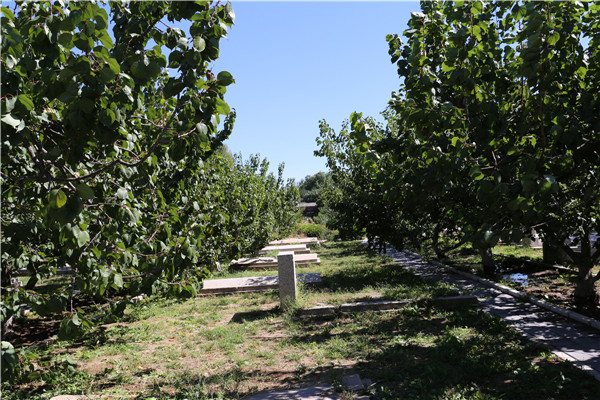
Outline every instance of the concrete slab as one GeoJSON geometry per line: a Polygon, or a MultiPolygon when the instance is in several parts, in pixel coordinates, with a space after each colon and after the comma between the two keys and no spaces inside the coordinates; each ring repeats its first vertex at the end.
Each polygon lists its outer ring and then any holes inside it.
{"type": "MultiPolygon", "coordinates": [[[[231,278],[223,279],[205,280],[203,289],[198,292],[201,294],[218,294],[242,292],[259,291],[279,289],[279,281],[277,276],[254,276],[252,277],[231,278]]],[[[321,278],[319,273],[297,274],[298,281],[307,284],[316,284],[321,283],[321,278]]]]}
{"type": "Polygon", "coordinates": [[[410,300],[401,300],[399,301],[386,301],[364,302],[346,303],[341,305],[341,311],[344,312],[373,311],[378,311],[399,309],[407,306],[413,302],[410,300]]]}
{"type": "Polygon", "coordinates": [[[340,398],[334,391],[330,385],[321,385],[304,388],[285,390],[275,392],[259,394],[247,398],[244,400],[340,400],[340,398]]]}
{"type": "Polygon", "coordinates": [[[308,245],[315,244],[319,244],[319,239],[314,237],[309,237],[305,238],[290,238],[269,242],[269,245],[279,245],[300,244],[304,244],[308,245]]]}
{"type": "Polygon", "coordinates": [[[313,317],[328,316],[332,316],[336,314],[337,307],[332,305],[321,305],[306,309],[301,309],[297,311],[297,317],[313,317]]]}
{"type": "MultiPolygon", "coordinates": [[[[231,265],[233,265],[247,269],[262,269],[277,268],[278,264],[276,257],[253,257],[251,258],[243,258],[236,260],[232,260],[231,265]]],[[[307,254],[295,254],[296,265],[320,264],[321,260],[316,253],[309,253],[307,254]]]]}
{"type": "Polygon", "coordinates": [[[273,251],[286,252],[291,251],[297,254],[303,254],[310,253],[310,249],[308,248],[306,244],[293,244],[289,245],[275,245],[267,246],[262,249],[258,251],[258,255],[263,255],[273,251]]]}
{"type": "Polygon", "coordinates": [[[342,377],[342,383],[344,387],[347,391],[351,391],[354,392],[363,390],[364,388],[362,381],[359,375],[360,374],[354,374],[352,375],[347,375],[342,377]]]}

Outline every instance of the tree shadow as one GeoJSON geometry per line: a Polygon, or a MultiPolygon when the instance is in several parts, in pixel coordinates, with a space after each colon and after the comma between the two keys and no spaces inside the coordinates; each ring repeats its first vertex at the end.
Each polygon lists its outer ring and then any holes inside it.
{"type": "Polygon", "coordinates": [[[329,257],[343,257],[365,255],[370,258],[378,258],[377,253],[368,249],[361,241],[353,241],[349,242],[343,242],[335,243],[330,245],[326,244],[322,246],[322,249],[326,251],[329,257]]]}
{"type": "Polygon", "coordinates": [[[383,286],[391,288],[420,289],[431,292],[434,296],[445,296],[454,295],[457,293],[451,290],[442,282],[423,279],[410,271],[405,270],[402,266],[394,263],[369,268],[365,267],[351,267],[340,269],[330,273],[323,273],[321,277],[322,281],[320,288],[333,292],[340,291],[359,291],[368,287],[374,287],[383,286]]]}
{"type": "Polygon", "coordinates": [[[361,359],[357,367],[362,376],[375,381],[378,387],[385,387],[390,398],[415,398],[422,399],[445,398],[480,398],[539,399],[596,399],[600,385],[594,378],[579,370],[569,363],[545,358],[549,349],[529,341],[519,333],[510,329],[504,321],[475,309],[463,308],[450,312],[438,313],[432,308],[390,314],[389,318],[380,318],[354,325],[340,317],[329,324],[312,325],[308,321],[302,325],[292,340],[298,343],[314,342],[324,345],[331,341],[347,340],[351,343],[363,343],[353,349],[355,358],[361,359]],[[347,331],[332,333],[331,328],[346,325],[347,331]]]}
{"type": "Polygon", "coordinates": [[[270,310],[255,310],[235,313],[231,318],[230,323],[235,323],[242,324],[240,323],[250,322],[267,319],[273,316],[280,314],[280,309],[278,306],[270,310]]]}

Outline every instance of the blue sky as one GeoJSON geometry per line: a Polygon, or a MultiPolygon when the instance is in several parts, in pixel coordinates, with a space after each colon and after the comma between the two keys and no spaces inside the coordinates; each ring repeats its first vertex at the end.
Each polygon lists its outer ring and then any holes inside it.
{"type": "Polygon", "coordinates": [[[299,180],[308,175],[327,170],[324,159],[314,156],[319,120],[325,119],[335,130],[354,110],[377,118],[400,83],[395,66],[391,63],[385,38],[388,33],[403,33],[411,12],[420,10],[419,2],[248,2],[232,1],[236,19],[227,39],[222,41],[220,56],[213,66],[213,72],[226,70],[233,74],[236,83],[228,88],[225,99],[237,112],[237,120],[232,134],[226,143],[232,153],[241,153],[245,159],[251,154],[259,154],[270,161],[272,171],[276,171],[279,163],[285,162],[284,177],[299,180]]]}

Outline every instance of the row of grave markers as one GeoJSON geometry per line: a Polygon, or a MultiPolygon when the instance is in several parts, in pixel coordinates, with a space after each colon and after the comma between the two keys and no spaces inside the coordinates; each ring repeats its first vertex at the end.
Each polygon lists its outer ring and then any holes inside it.
{"type": "Polygon", "coordinates": [[[312,253],[309,247],[311,245],[319,244],[318,238],[290,238],[271,242],[270,241],[269,245],[260,250],[257,257],[240,259],[232,261],[232,265],[252,269],[263,269],[273,267],[278,267],[278,279],[280,303],[282,309],[288,309],[296,303],[297,295],[297,282],[296,265],[316,264],[321,263],[317,253],[312,253]],[[266,256],[271,253],[276,253],[278,256],[266,256]]]}

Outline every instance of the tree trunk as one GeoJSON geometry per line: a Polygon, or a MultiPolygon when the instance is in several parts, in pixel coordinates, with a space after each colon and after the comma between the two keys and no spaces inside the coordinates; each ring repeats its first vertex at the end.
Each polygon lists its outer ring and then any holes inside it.
{"type": "Polygon", "coordinates": [[[435,227],[432,237],[432,248],[438,259],[447,259],[447,256],[445,252],[440,248],[439,244],[439,240],[441,231],[439,227],[435,227]]]}
{"type": "MultiPolygon", "coordinates": [[[[2,289],[2,295],[5,296],[8,289],[12,288],[12,270],[13,266],[9,263],[5,262],[2,266],[2,274],[0,282],[2,289]]],[[[2,318],[6,318],[2,322],[0,328],[1,329],[0,334],[1,339],[4,340],[6,336],[9,331],[13,321],[13,317],[12,312],[8,311],[11,313],[6,315],[2,318]]],[[[2,307],[4,308],[4,304],[2,307]]]]}
{"type": "Polygon", "coordinates": [[[4,262],[2,266],[2,272],[0,281],[0,285],[2,286],[3,291],[11,287],[12,283],[11,284],[12,276],[12,266],[9,262],[4,262]]]}
{"type": "Polygon", "coordinates": [[[563,265],[567,263],[572,261],[566,253],[561,247],[549,242],[550,241],[544,241],[543,246],[543,263],[555,265],[553,264],[563,265]]]}
{"type": "Polygon", "coordinates": [[[586,232],[581,239],[581,249],[580,254],[574,251],[566,245],[561,246],[565,253],[573,260],[577,267],[578,271],[577,283],[574,294],[576,308],[580,308],[595,307],[600,304],[600,294],[596,289],[595,283],[600,279],[600,274],[594,275],[592,271],[596,258],[593,254],[594,250],[591,245],[589,232],[586,232]]]}
{"type": "Polygon", "coordinates": [[[35,286],[38,282],[37,274],[34,273],[30,275],[30,279],[29,280],[25,286],[25,289],[29,290],[33,290],[35,286]]]}
{"type": "Polygon", "coordinates": [[[485,275],[491,275],[495,273],[496,272],[496,268],[491,248],[487,248],[485,249],[480,249],[478,250],[480,255],[482,259],[482,263],[483,271],[485,275]]]}
{"type": "Polygon", "coordinates": [[[592,269],[582,266],[578,268],[578,274],[577,283],[574,294],[576,307],[579,308],[592,307],[600,305],[600,294],[596,289],[595,284],[598,277],[593,275],[592,269]]]}

